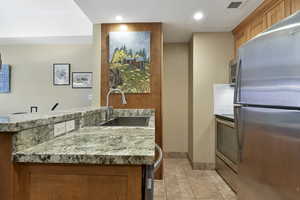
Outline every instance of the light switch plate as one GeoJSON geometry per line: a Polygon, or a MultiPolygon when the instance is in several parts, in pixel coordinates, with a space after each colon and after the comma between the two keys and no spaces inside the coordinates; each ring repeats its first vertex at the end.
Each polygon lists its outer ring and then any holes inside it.
{"type": "Polygon", "coordinates": [[[70,120],[72,121],[67,121],[66,124],[66,132],[69,132],[74,130],[75,128],[75,120],[70,120]]]}
{"type": "Polygon", "coordinates": [[[60,123],[58,123],[54,125],[54,135],[55,137],[63,134],[66,132],[66,123],[64,122],[60,123]]]}

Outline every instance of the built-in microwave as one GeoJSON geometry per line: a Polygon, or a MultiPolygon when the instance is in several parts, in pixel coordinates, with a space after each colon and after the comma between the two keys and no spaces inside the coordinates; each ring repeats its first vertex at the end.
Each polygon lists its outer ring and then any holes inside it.
{"type": "Polygon", "coordinates": [[[229,82],[231,85],[235,85],[236,81],[236,77],[237,65],[238,65],[237,60],[234,59],[230,61],[229,66],[229,82]]]}

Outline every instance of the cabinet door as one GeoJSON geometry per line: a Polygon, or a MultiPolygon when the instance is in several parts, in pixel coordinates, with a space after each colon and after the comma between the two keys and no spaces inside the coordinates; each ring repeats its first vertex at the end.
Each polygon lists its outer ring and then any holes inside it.
{"type": "Polygon", "coordinates": [[[238,48],[246,42],[247,42],[247,31],[248,27],[245,28],[235,33],[235,55],[239,54],[238,53],[238,48]]]}
{"type": "Polygon", "coordinates": [[[33,165],[19,165],[16,174],[15,192],[16,200],[142,200],[142,166],[119,166],[109,165],[105,166],[95,165],[33,165]]]}
{"type": "Polygon", "coordinates": [[[292,13],[293,13],[300,10],[300,0],[291,0],[291,5],[292,13]]]}
{"type": "Polygon", "coordinates": [[[266,29],[266,25],[263,15],[261,15],[257,17],[251,22],[250,21],[249,28],[249,35],[248,39],[250,39],[254,37],[258,34],[262,32],[266,29]]]}
{"type": "Polygon", "coordinates": [[[271,8],[267,10],[265,14],[267,27],[269,27],[276,23],[285,18],[286,14],[285,13],[285,2],[286,1],[283,0],[279,1],[275,4],[271,8]]]}

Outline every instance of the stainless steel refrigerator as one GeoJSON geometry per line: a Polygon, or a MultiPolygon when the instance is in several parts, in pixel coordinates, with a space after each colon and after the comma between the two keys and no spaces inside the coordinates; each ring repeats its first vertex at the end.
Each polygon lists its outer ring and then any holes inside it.
{"type": "Polygon", "coordinates": [[[247,43],[239,49],[239,59],[236,88],[235,93],[235,116],[238,135],[240,154],[238,194],[238,200],[300,200],[300,12],[275,25],[266,31],[247,43]]]}

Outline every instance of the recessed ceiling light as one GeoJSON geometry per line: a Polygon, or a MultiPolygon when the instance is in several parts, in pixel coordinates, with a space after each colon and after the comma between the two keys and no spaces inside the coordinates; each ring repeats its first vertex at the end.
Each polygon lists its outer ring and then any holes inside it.
{"type": "Polygon", "coordinates": [[[120,31],[127,31],[128,30],[128,26],[126,25],[120,25],[120,31]]]}
{"type": "Polygon", "coordinates": [[[204,16],[202,12],[198,12],[194,14],[194,19],[197,21],[201,20],[203,17],[204,16]]]}
{"type": "Polygon", "coordinates": [[[122,21],[123,19],[123,17],[119,15],[114,18],[118,21],[122,21]]]}

